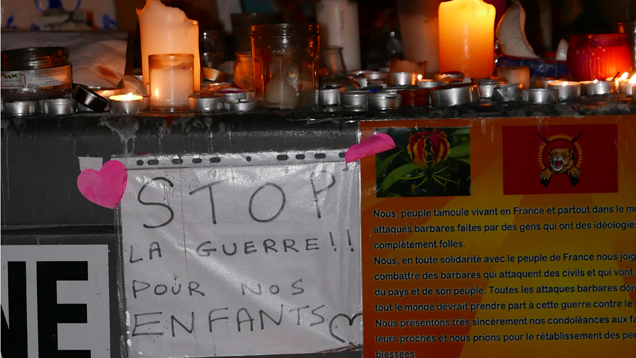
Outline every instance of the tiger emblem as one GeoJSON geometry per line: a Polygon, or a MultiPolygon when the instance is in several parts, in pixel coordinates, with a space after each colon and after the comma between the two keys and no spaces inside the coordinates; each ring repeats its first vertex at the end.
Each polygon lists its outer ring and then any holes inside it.
{"type": "Polygon", "coordinates": [[[574,137],[564,134],[556,134],[546,138],[538,134],[541,140],[538,153],[539,166],[541,170],[539,176],[542,184],[547,188],[551,180],[557,174],[565,174],[574,188],[579,182],[579,177],[581,173],[581,169],[583,153],[582,146],[577,142],[584,132],[581,132],[578,136],[574,137]]]}
{"type": "Polygon", "coordinates": [[[545,168],[539,175],[542,180],[548,180],[555,174],[567,174],[572,177],[578,177],[581,173],[580,169],[574,164],[574,150],[566,148],[556,148],[548,150],[548,159],[549,167],[545,168]]]}

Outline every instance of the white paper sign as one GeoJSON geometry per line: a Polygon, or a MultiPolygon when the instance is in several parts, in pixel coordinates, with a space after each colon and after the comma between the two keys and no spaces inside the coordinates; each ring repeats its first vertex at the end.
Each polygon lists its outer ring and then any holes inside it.
{"type": "Polygon", "coordinates": [[[359,225],[359,166],[350,164],[347,172],[343,161],[303,164],[129,170],[128,186],[121,204],[122,237],[129,355],[133,357],[195,357],[319,352],[345,346],[361,344],[361,291],[359,225]]]}

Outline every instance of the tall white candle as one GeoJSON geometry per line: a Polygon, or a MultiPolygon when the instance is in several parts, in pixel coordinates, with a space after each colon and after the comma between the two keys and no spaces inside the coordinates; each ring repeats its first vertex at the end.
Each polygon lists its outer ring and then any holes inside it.
{"type": "Polygon", "coordinates": [[[317,2],[316,11],[317,20],[320,26],[321,38],[321,47],[334,46],[343,47],[342,51],[343,57],[347,71],[356,70],[361,69],[359,32],[358,11],[358,3],[346,0],[321,0],[317,2]]]}
{"type": "Polygon", "coordinates": [[[150,69],[150,84],[151,88],[150,101],[151,108],[164,108],[185,107],[189,107],[188,97],[193,93],[194,83],[191,69],[179,69],[174,68],[170,69],[150,69]]]}
{"type": "Polygon", "coordinates": [[[194,88],[197,92],[200,88],[201,69],[200,64],[198,39],[199,33],[198,22],[187,18],[184,12],[180,9],[166,6],[159,0],[147,0],[143,9],[137,9],[137,14],[139,19],[142,59],[142,68],[144,85],[148,86],[150,78],[148,63],[148,56],[154,54],[181,53],[189,53],[194,55],[194,88]]]}
{"type": "Polygon", "coordinates": [[[438,7],[442,0],[397,0],[397,4],[401,33],[403,44],[404,58],[411,61],[418,62],[426,61],[426,76],[430,78],[434,74],[439,72],[439,32],[438,7]]]}

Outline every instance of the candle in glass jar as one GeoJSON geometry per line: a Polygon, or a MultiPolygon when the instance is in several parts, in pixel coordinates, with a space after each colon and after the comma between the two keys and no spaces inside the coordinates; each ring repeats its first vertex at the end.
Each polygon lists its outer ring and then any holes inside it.
{"type": "Polygon", "coordinates": [[[477,78],[487,77],[493,73],[494,65],[494,27],[495,7],[480,0],[453,0],[439,4],[439,64],[441,72],[462,71],[466,77],[477,78]]]}
{"type": "Polygon", "coordinates": [[[189,107],[188,97],[194,93],[194,84],[193,75],[194,57],[190,54],[161,54],[163,55],[149,55],[150,80],[149,84],[150,88],[150,105],[152,109],[171,110],[185,110],[189,107]]]}

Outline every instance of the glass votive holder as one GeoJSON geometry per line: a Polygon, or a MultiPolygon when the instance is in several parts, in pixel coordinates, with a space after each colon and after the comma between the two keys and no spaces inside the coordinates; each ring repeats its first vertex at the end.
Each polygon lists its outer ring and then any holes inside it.
{"type": "Polygon", "coordinates": [[[243,89],[247,91],[252,91],[254,88],[254,78],[252,58],[251,51],[246,51],[242,52],[236,52],[236,61],[234,62],[233,71],[234,81],[236,85],[243,89]]]}
{"type": "Polygon", "coordinates": [[[189,106],[188,97],[194,93],[194,54],[157,54],[149,56],[150,90],[150,106],[152,110],[177,111],[188,111],[189,106]]]}
{"type": "Polygon", "coordinates": [[[261,106],[280,108],[296,108],[302,105],[315,105],[316,76],[318,55],[316,54],[319,38],[319,32],[316,24],[308,25],[283,23],[282,24],[255,25],[251,27],[252,53],[254,72],[254,89],[257,103],[261,106]]]}
{"type": "Polygon", "coordinates": [[[567,65],[569,74],[572,80],[579,81],[591,81],[597,79],[601,80],[613,76],[618,72],[629,71],[632,66],[632,61],[628,36],[627,34],[578,34],[576,35],[571,35],[571,40],[568,47],[567,58],[567,65]]]}

